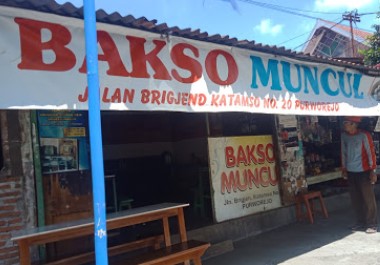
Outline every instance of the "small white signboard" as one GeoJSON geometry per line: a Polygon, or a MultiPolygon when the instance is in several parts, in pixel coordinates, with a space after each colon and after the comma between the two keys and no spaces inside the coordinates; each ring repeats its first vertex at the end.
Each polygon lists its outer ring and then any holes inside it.
{"type": "Polygon", "coordinates": [[[244,216],[259,212],[276,208],[281,206],[278,181],[275,168],[276,162],[273,143],[271,135],[263,136],[225,137],[208,139],[209,149],[209,157],[210,161],[213,202],[215,220],[219,222],[244,216]]]}

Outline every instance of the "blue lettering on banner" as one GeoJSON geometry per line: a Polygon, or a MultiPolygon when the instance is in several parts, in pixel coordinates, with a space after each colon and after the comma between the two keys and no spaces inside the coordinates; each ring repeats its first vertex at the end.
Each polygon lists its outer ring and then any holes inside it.
{"type": "Polygon", "coordinates": [[[292,83],[291,82],[291,70],[290,63],[282,61],[281,62],[281,63],[283,71],[284,82],[286,87],[288,91],[296,93],[300,92],[301,88],[302,88],[301,79],[301,75],[300,66],[296,64],[293,66],[295,66],[297,70],[298,80],[298,87],[293,87],[292,83]]]}
{"type": "Polygon", "coordinates": [[[256,89],[260,88],[259,83],[266,88],[271,80],[271,85],[270,89],[276,91],[282,91],[281,80],[283,81],[284,87],[287,91],[294,93],[302,92],[306,94],[313,93],[318,96],[321,90],[329,96],[335,97],[341,95],[347,98],[364,99],[364,93],[359,91],[360,82],[363,74],[355,74],[338,71],[328,68],[320,72],[318,67],[311,67],[304,65],[294,64],[284,61],[280,61],[273,59],[268,59],[266,66],[261,58],[256,56],[250,56],[252,63],[252,79],[251,88],[256,89]],[[282,68],[282,71],[279,71],[279,64],[282,68]],[[334,80],[337,82],[330,82],[334,80]]]}
{"type": "Polygon", "coordinates": [[[256,77],[257,79],[257,73],[259,74],[260,80],[262,84],[262,85],[267,86],[269,81],[270,76],[272,76],[272,84],[271,89],[274,90],[282,90],[279,80],[278,67],[277,68],[278,62],[279,61],[270,59],[268,61],[268,71],[265,70],[263,63],[260,57],[250,56],[252,57],[250,57],[253,63],[253,71],[252,82],[251,87],[254,88],[258,88],[257,82],[256,77]],[[256,64],[257,68],[255,67],[254,67],[256,64]]]}
{"type": "Polygon", "coordinates": [[[318,74],[318,69],[317,67],[313,67],[314,72],[314,76],[313,74],[310,68],[311,67],[303,66],[302,67],[304,72],[305,78],[305,87],[304,91],[307,95],[309,92],[308,88],[308,84],[310,85],[316,95],[319,95],[319,91],[318,74]]]}

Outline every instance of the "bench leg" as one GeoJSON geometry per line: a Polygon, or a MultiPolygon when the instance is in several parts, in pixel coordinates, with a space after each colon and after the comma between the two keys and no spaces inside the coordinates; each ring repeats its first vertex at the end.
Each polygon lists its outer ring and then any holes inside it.
{"type": "Polygon", "coordinates": [[[298,197],[296,199],[296,219],[299,221],[303,220],[302,219],[302,198],[298,197]]]}
{"type": "Polygon", "coordinates": [[[178,211],[178,220],[179,230],[181,242],[183,242],[187,241],[187,235],[185,222],[183,208],[179,208],[178,211]]]}
{"type": "Polygon", "coordinates": [[[313,216],[309,201],[306,197],[304,201],[306,207],[307,215],[310,222],[312,224],[314,223],[313,216]]]}
{"type": "Polygon", "coordinates": [[[328,213],[323,200],[322,196],[319,197],[320,203],[320,204],[323,214],[325,218],[328,218],[328,213]]]}
{"type": "Polygon", "coordinates": [[[315,214],[315,210],[316,210],[314,206],[314,199],[313,198],[309,200],[309,201],[311,212],[313,216],[313,219],[316,215],[315,214]]]}
{"type": "Polygon", "coordinates": [[[167,247],[171,245],[171,242],[170,231],[168,217],[165,217],[162,219],[163,221],[164,234],[165,240],[165,244],[167,247]]]}
{"type": "MultiPolygon", "coordinates": [[[[196,257],[192,259],[193,263],[191,264],[196,265],[202,265],[201,259],[200,257],[196,257]]],[[[178,264],[182,264],[181,265],[183,264],[186,265],[190,265],[190,263],[191,265],[190,260],[186,260],[188,261],[185,261],[181,263],[178,264]]]]}
{"type": "Polygon", "coordinates": [[[27,265],[31,264],[31,260],[30,253],[29,245],[25,242],[22,240],[21,240],[18,242],[19,246],[19,251],[20,265],[27,265]]]}
{"type": "MultiPolygon", "coordinates": [[[[201,258],[199,257],[197,257],[192,259],[193,261],[193,265],[202,265],[201,258]]],[[[157,263],[155,262],[151,264],[160,265],[166,265],[171,264],[169,265],[174,265],[174,263],[170,262],[169,264],[168,261],[163,261],[165,262],[159,262],[157,263]]],[[[180,264],[189,265],[191,264],[189,260],[188,260],[184,262],[180,262],[176,261],[175,264],[179,265],[180,264]]]]}
{"type": "Polygon", "coordinates": [[[193,259],[194,265],[202,265],[201,258],[199,257],[197,257],[193,259]]]}

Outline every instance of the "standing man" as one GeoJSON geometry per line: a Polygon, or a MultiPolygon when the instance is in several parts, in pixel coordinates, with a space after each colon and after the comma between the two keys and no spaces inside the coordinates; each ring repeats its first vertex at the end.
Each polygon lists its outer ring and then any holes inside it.
{"type": "Polygon", "coordinates": [[[361,117],[346,117],[343,122],[344,128],[341,139],[342,163],[342,177],[348,180],[348,181],[352,203],[356,216],[357,222],[352,228],[353,231],[365,230],[366,233],[376,233],[378,224],[377,215],[377,209],[376,200],[374,192],[374,185],[377,180],[376,169],[376,159],[374,146],[372,138],[369,132],[358,129],[358,125],[361,121],[361,117]]]}

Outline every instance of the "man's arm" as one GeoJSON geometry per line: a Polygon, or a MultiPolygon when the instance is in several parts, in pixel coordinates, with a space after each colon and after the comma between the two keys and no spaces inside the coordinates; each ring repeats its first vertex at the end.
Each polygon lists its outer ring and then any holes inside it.
{"type": "Polygon", "coordinates": [[[342,178],[347,179],[346,161],[346,153],[345,138],[343,133],[341,136],[341,162],[342,174],[342,178]]]}
{"type": "Polygon", "coordinates": [[[377,166],[376,163],[376,156],[375,149],[371,134],[368,132],[364,132],[365,135],[364,140],[364,145],[366,153],[367,153],[368,161],[369,168],[372,170],[375,170],[377,166]]]}
{"type": "Polygon", "coordinates": [[[370,172],[370,178],[371,184],[375,184],[377,182],[377,178],[376,169],[377,168],[376,161],[376,156],[375,149],[372,137],[369,132],[365,132],[366,138],[365,136],[365,141],[364,145],[367,153],[369,166],[371,171],[370,172]]]}

